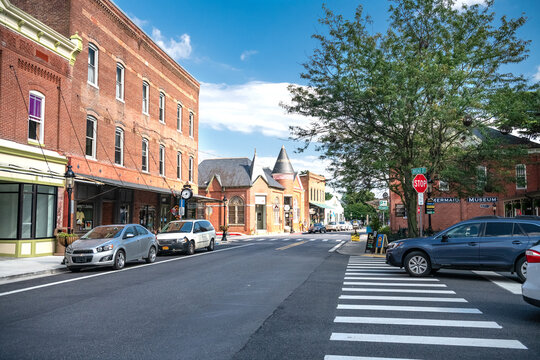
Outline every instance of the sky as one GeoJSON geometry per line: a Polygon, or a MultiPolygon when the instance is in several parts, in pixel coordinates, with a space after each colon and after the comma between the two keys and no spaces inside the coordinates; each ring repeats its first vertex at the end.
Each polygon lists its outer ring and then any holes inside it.
{"type": "MultiPolygon", "coordinates": [[[[232,157],[253,157],[254,151],[265,166],[272,168],[283,145],[286,149],[295,171],[308,170],[332,178],[326,170],[327,160],[321,160],[313,145],[301,154],[295,151],[301,144],[289,138],[289,125],[305,125],[310,121],[302,116],[287,114],[279,104],[290,102],[290,96],[286,86],[290,84],[307,85],[300,76],[306,63],[318,44],[311,35],[324,32],[326,28],[317,21],[323,16],[322,0],[155,0],[151,1],[129,0],[113,0],[116,4],[164,50],[200,82],[199,129],[199,162],[209,158],[232,157]]],[[[529,57],[519,65],[512,65],[509,70],[523,75],[533,81],[540,81],[540,0],[495,0],[494,9],[498,17],[505,15],[513,19],[524,14],[529,19],[519,32],[521,38],[531,40],[529,57]]],[[[373,20],[373,32],[385,32],[388,26],[388,0],[325,0],[326,6],[335,13],[351,19],[359,4],[373,20]]],[[[459,0],[460,3],[481,3],[483,0],[459,0]]]]}

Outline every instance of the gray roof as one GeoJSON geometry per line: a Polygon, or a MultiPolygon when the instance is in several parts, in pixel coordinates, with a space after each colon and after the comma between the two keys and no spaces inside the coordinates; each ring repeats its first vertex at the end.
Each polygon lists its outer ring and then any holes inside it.
{"type": "Polygon", "coordinates": [[[271,174],[293,174],[295,173],[285,149],[283,145],[282,147],[279,154],[271,174]]]}
{"type": "Polygon", "coordinates": [[[472,130],[472,133],[480,139],[483,140],[487,138],[495,139],[499,141],[504,144],[513,145],[522,145],[533,148],[540,147],[540,144],[536,143],[525,138],[516,136],[509,134],[502,134],[499,130],[488,127],[486,127],[484,132],[476,128],[472,130]]]}
{"type": "MultiPolygon", "coordinates": [[[[206,188],[212,177],[217,177],[222,187],[251,187],[253,183],[251,178],[252,170],[251,166],[252,162],[249,158],[222,158],[220,159],[210,159],[202,161],[198,167],[198,185],[202,188],[206,188]]],[[[284,189],[284,187],[271,177],[270,169],[265,168],[264,170],[265,180],[269,186],[280,189],[284,189]]]]}

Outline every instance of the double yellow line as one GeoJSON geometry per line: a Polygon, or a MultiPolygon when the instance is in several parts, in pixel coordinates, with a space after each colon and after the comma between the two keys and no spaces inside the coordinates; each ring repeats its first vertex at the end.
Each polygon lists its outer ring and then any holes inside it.
{"type": "Polygon", "coordinates": [[[285,250],[289,248],[293,247],[306,243],[306,241],[302,241],[300,242],[292,243],[292,244],[282,247],[275,249],[278,250],[285,250]]]}

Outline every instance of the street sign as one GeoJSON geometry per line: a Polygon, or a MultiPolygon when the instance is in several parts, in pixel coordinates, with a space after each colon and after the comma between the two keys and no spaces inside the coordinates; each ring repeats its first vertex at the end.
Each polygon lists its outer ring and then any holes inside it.
{"type": "Polygon", "coordinates": [[[427,169],[425,167],[422,167],[418,168],[413,168],[412,171],[412,175],[425,174],[427,173],[427,169]]]}
{"type": "Polygon", "coordinates": [[[433,199],[431,198],[430,198],[426,200],[425,205],[425,213],[428,214],[434,214],[435,212],[435,204],[433,199]]]}
{"type": "Polygon", "coordinates": [[[419,192],[418,195],[418,205],[424,205],[424,194],[423,192],[419,192]]]}
{"type": "Polygon", "coordinates": [[[422,193],[426,191],[427,187],[427,181],[426,177],[422,174],[418,174],[414,177],[413,182],[413,187],[418,193],[422,193]]]}

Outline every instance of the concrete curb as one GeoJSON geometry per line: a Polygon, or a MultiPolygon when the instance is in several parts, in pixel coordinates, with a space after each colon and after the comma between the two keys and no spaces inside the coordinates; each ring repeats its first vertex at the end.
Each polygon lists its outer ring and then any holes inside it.
{"type": "Polygon", "coordinates": [[[48,275],[53,275],[68,272],[68,268],[55,268],[57,269],[52,269],[33,272],[4,276],[0,277],[0,284],[1,284],[18,281],[23,280],[26,278],[31,278],[48,275]]]}

